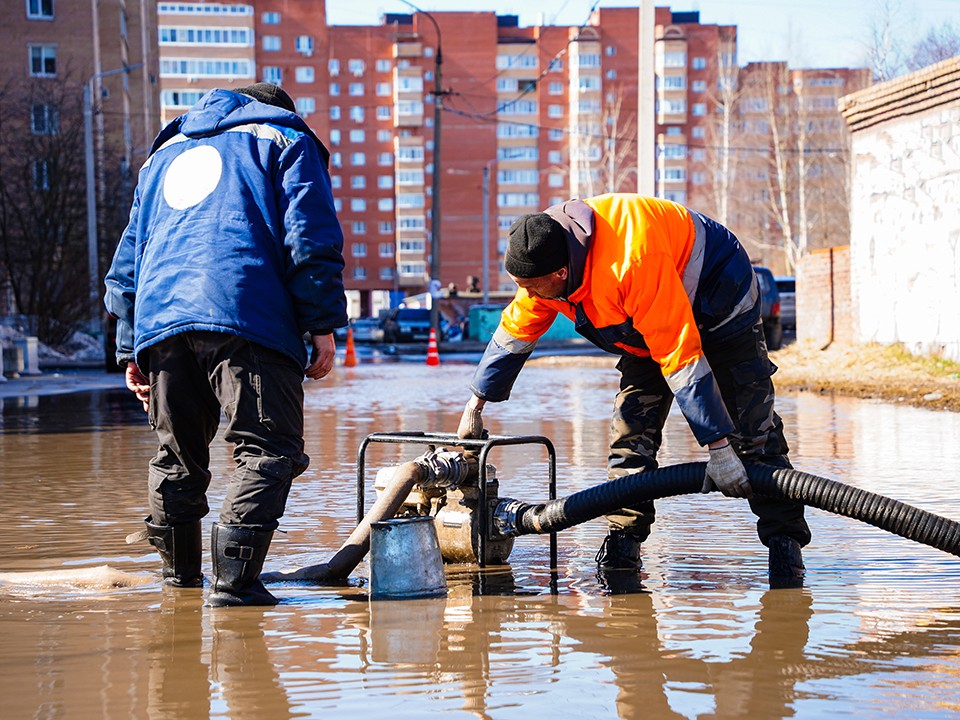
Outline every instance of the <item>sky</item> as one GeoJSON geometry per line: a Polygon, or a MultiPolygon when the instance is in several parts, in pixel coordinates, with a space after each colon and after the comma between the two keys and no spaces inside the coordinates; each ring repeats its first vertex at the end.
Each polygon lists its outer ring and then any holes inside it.
{"type": "MultiPolygon", "coordinates": [[[[740,63],[767,60],[787,60],[792,67],[865,67],[871,29],[882,6],[894,7],[904,46],[909,46],[933,27],[949,22],[960,32],[960,0],[674,0],[655,0],[657,6],[668,6],[675,11],[699,11],[701,24],[737,24],[740,63]]],[[[449,11],[480,10],[519,15],[520,26],[536,25],[541,15],[545,24],[577,26],[584,22],[596,0],[412,0],[423,11],[449,11]]],[[[413,10],[401,0],[327,0],[327,22],[336,25],[377,25],[385,12],[409,13],[413,10]]],[[[634,5],[636,0],[599,0],[599,7],[621,7],[634,5]]]]}

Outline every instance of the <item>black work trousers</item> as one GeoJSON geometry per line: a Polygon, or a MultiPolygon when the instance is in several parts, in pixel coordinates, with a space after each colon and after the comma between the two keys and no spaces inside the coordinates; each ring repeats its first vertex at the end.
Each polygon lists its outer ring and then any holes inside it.
{"type": "MultiPolygon", "coordinates": [[[[783,431],[783,423],[774,409],[774,390],[772,376],[776,369],[768,357],[761,322],[722,342],[703,341],[703,349],[716,379],[725,405],[736,427],[729,439],[742,460],[789,468],[788,447],[783,431]]],[[[617,366],[621,373],[620,390],[616,398],[610,433],[609,476],[614,478],[658,467],[657,454],[662,442],[662,432],[673,398],[659,365],[651,359],[631,356],[622,358],[617,366]]],[[[810,532],[804,517],[804,506],[801,502],[755,497],[749,501],[751,509],[758,518],[757,529],[760,540],[765,544],[774,535],[787,535],[805,546],[810,540],[810,532]]],[[[647,501],[606,516],[612,529],[627,529],[642,541],[648,536],[655,517],[654,501],[647,501]]]]}
{"type": "Polygon", "coordinates": [[[226,417],[224,439],[234,447],[235,472],[230,480],[219,517],[221,523],[272,531],[278,526],[293,479],[305,470],[310,459],[304,454],[303,427],[303,369],[289,356],[230,334],[193,331],[179,334],[146,349],[151,390],[149,418],[159,440],[158,452],[149,465],[149,506],[155,524],[176,525],[201,519],[210,510],[205,496],[211,479],[209,446],[218,429],[222,412],[226,417]]]}

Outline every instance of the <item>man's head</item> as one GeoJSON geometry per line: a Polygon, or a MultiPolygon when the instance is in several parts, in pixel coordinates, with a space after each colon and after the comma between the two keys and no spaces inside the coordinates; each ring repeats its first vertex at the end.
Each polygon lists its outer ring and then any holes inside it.
{"type": "Polygon", "coordinates": [[[260,102],[287,110],[292,113],[296,113],[296,108],[295,104],[288,94],[280,87],[270,83],[260,82],[251,85],[235,89],[234,91],[251,97],[260,102]]]}
{"type": "Polygon", "coordinates": [[[532,295],[552,299],[563,297],[566,290],[566,282],[569,272],[567,267],[569,256],[566,233],[561,225],[546,213],[534,213],[521,216],[509,228],[509,243],[504,258],[505,269],[518,286],[525,289],[532,295]]]}

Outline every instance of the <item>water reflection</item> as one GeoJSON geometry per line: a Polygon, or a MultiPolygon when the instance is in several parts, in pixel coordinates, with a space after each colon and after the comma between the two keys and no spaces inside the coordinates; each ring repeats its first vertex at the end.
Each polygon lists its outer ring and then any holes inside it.
{"type": "MultiPolygon", "coordinates": [[[[806,717],[834,713],[933,718],[960,711],[960,565],[950,556],[848,519],[808,509],[814,540],[804,553],[809,573],[804,591],[766,589],[766,557],[745,504],[717,497],[687,496],[661,501],[652,536],[644,546],[643,592],[620,594],[598,581],[592,561],[605,529],[599,520],[560,533],[558,568],[550,568],[545,537],[519,538],[509,564],[479,573],[471,566],[449,566],[447,599],[369,603],[363,563],[345,588],[277,587],[282,605],[269,609],[203,609],[201,591],[162,589],[157,558],[148,547],[124,545],[123,535],[139,527],[145,503],[144,473],[156,443],[137,404],[127,393],[97,392],[4,403],[0,431],[0,572],[109,565],[156,578],[146,586],[109,591],[71,587],[0,588],[0,687],[5,717],[363,717],[384,714],[402,718],[441,712],[462,717],[513,717],[536,712],[566,717],[806,717]]],[[[322,562],[354,527],[356,451],[369,432],[452,429],[459,418],[469,367],[400,364],[338,369],[335,379],[307,386],[307,442],[313,465],[295,485],[269,561],[271,569],[322,562]]],[[[810,395],[787,395],[780,403],[796,467],[911,503],[948,517],[960,518],[959,447],[960,415],[810,395]]],[[[564,494],[595,484],[605,476],[606,432],[617,375],[612,369],[528,368],[514,390],[515,400],[484,413],[492,433],[549,436],[557,448],[559,491],[564,494]]],[[[546,498],[546,462],[542,448],[510,447],[492,453],[504,494],[532,502],[546,498]]],[[[681,418],[674,413],[666,425],[663,463],[701,459],[681,418]]],[[[212,449],[211,505],[216,507],[232,465],[231,449],[218,438],[212,449]]],[[[370,470],[418,455],[420,449],[378,444],[367,451],[370,470]]]]}

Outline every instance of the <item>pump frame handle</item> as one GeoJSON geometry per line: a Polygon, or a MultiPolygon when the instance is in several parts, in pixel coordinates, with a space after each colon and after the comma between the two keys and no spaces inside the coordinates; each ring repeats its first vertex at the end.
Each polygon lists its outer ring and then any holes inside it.
{"type": "MultiPolygon", "coordinates": [[[[453,446],[465,449],[479,449],[479,507],[481,532],[478,541],[478,561],[481,568],[485,567],[485,555],[487,535],[489,531],[489,511],[486,493],[487,483],[486,460],[489,453],[494,447],[533,444],[544,445],[548,454],[548,491],[550,500],[556,499],[556,453],[552,442],[548,437],[536,435],[528,436],[492,435],[481,439],[461,438],[453,433],[415,432],[373,433],[364,438],[358,450],[357,461],[357,523],[361,523],[365,510],[365,470],[366,450],[371,443],[428,445],[432,450],[437,446],[453,446]]],[[[551,594],[557,594],[557,569],[558,561],[557,534],[553,531],[550,535],[551,594]]]]}

